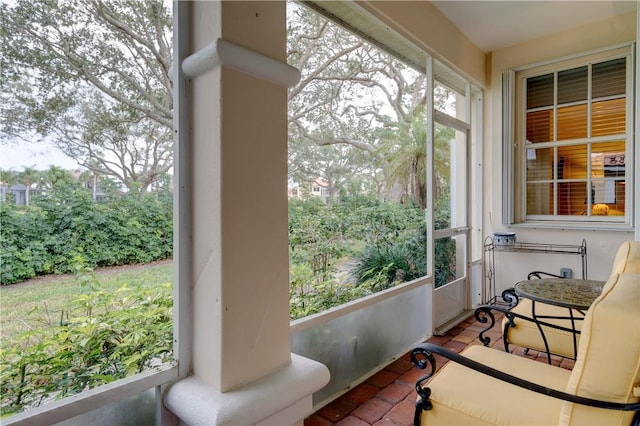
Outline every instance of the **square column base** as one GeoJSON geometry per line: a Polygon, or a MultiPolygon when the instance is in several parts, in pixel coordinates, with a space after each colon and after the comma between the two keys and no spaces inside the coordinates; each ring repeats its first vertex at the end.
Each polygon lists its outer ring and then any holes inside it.
{"type": "Polygon", "coordinates": [[[256,424],[277,426],[298,424],[313,411],[312,397],[313,393],[325,386],[329,381],[330,375],[327,367],[316,361],[298,355],[292,354],[291,364],[282,369],[233,391],[222,393],[203,383],[195,376],[188,377],[172,385],[166,392],[163,399],[166,408],[176,416],[182,424],[197,425],[252,425],[256,424]]]}

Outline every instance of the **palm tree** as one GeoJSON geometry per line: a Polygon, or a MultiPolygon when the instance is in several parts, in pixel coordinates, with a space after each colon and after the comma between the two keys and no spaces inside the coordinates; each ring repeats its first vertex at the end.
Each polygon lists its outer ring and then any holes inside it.
{"type": "Polygon", "coordinates": [[[73,176],[70,171],[65,170],[60,167],[56,166],[50,166],[48,170],[41,172],[41,183],[43,187],[49,190],[52,190],[64,184],[69,183],[73,181],[73,176]]]}
{"type": "Polygon", "coordinates": [[[29,206],[30,202],[30,197],[31,185],[35,182],[37,182],[39,177],[40,173],[39,171],[32,167],[25,167],[23,171],[19,173],[19,178],[21,182],[25,185],[25,205],[29,206]]]}
{"type": "Polygon", "coordinates": [[[17,173],[12,170],[0,170],[0,185],[6,185],[6,188],[0,192],[2,199],[0,199],[0,203],[8,200],[6,199],[12,195],[8,191],[13,184],[17,181],[17,173]]]}
{"type": "Polygon", "coordinates": [[[419,114],[412,114],[406,123],[401,123],[390,139],[385,145],[391,144],[389,153],[387,157],[388,167],[388,180],[392,185],[397,183],[402,186],[404,194],[410,199],[414,201],[423,209],[426,205],[426,132],[423,117],[418,117],[419,114]]]}
{"type": "Polygon", "coordinates": [[[0,183],[10,185],[16,182],[17,180],[17,174],[15,171],[11,170],[0,170],[0,183]]]}
{"type": "MultiPolygon", "coordinates": [[[[387,151],[386,157],[387,163],[387,181],[390,187],[399,183],[403,189],[403,194],[422,208],[426,208],[426,118],[424,114],[424,105],[420,105],[409,114],[406,122],[397,124],[397,128],[385,134],[383,146],[387,151]]],[[[434,196],[438,198],[447,194],[450,180],[450,142],[454,135],[454,130],[444,126],[435,126],[434,164],[434,196]]]]}

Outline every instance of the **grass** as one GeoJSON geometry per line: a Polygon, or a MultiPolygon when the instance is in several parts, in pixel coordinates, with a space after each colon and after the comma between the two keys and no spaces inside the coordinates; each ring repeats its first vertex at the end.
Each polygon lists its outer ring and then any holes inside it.
{"type": "MultiPolygon", "coordinates": [[[[51,324],[59,324],[63,310],[68,310],[72,300],[80,293],[80,284],[74,275],[65,275],[41,277],[18,284],[0,287],[0,348],[4,347],[4,342],[10,342],[21,334],[31,329],[46,327],[51,324]]],[[[158,284],[172,282],[173,265],[171,260],[141,265],[135,265],[101,269],[94,271],[95,276],[105,291],[114,291],[126,284],[130,287],[138,285],[145,287],[152,287],[158,284]]]]}

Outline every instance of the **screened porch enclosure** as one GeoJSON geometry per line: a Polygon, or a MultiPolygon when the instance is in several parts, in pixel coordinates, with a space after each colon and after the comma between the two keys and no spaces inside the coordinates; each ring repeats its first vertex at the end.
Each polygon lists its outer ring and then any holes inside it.
{"type": "MultiPolygon", "coordinates": [[[[176,167],[178,201],[176,299],[177,376],[151,382],[124,383],[122,395],[112,389],[50,409],[56,420],[91,422],[129,403],[122,396],[133,394],[143,406],[130,412],[146,417],[139,422],[171,425],[196,423],[269,424],[302,424],[304,419],[397,360],[416,344],[454,327],[478,305],[487,301],[484,239],[499,231],[516,231],[518,241],[545,244],[588,244],[589,279],[605,280],[616,248],[623,240],[640,239],[638,200],[637,109],[635,60],[638,19],[634,2],[575,27],[559,26],[554,33],[517,38],[530,29],[514,30],[499,43],[486,43],[452,13],[459,2],[415,1],[301,2],[398,58],[425,76],[424,147],[426,156],[424,217],[427,271],[421,277],[290,322],[289,289],[290,266],[287,225],[287,98],[292,82],[277,72],[267,77],[260,73],[269,67],[251,67],[252,60],[230,60],[217,48],[229,45],[280,70],[291,71],[286,58],[286,4],[282,2],[175,2],[174,34],[177,39],[174,63],[176,144],[179,154],[176,167]],[[456,93],[453,110],[433,105],[436,87],[456,93]],[[204,52],[207,60],[197,63],[198,73],[184,74],[185,59],[204,52]],[[513,70],[510,93],[502,71],[513,70]],[[582,59],[603,51],[613,52],[611,56],[582,59]]],[[[498,294],[536,269],[558,272],[563,266],[579,270],[579,257],[502,252],[496,260],[495,290],[498,294]]],[[[468,2],[457,14],[494,12],[494,19],[483,27],[483,33],[534,15],[516,2],[468,2]]],[[[580,2],[562,16],[572,18],[595,2],[580,2]]],[[[14,422],[23,425],[46,416],[44,411],[14,422]]],[[[533,7],[558,7],[560,2],[530,2],[533,7]]]]}

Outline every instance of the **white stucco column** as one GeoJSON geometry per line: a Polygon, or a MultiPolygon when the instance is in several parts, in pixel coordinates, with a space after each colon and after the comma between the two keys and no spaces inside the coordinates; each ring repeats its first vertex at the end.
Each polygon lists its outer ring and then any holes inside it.
{"type": "MultiPolygon", "coordinates": [[[[328,370],[319,363],[291,354],[289,324],[287,194],[287,87],[244,70],[233,69],[213,57],[210,69],[188,81],[188,114],[190,118],[191,221],[192,225],[191,267],[192,351],[192,376],[173,385],[164,396],[165,405],[186,424],[284,424],[299,422],[311,410],[311,394],[328,382],[328,370]]],[[[218,51],[227,42],[286,65],[286,2],[267,2],[222,1],[191,3],[188,32],[193,53],[199,51],[219,39],[218,51]]]]}

